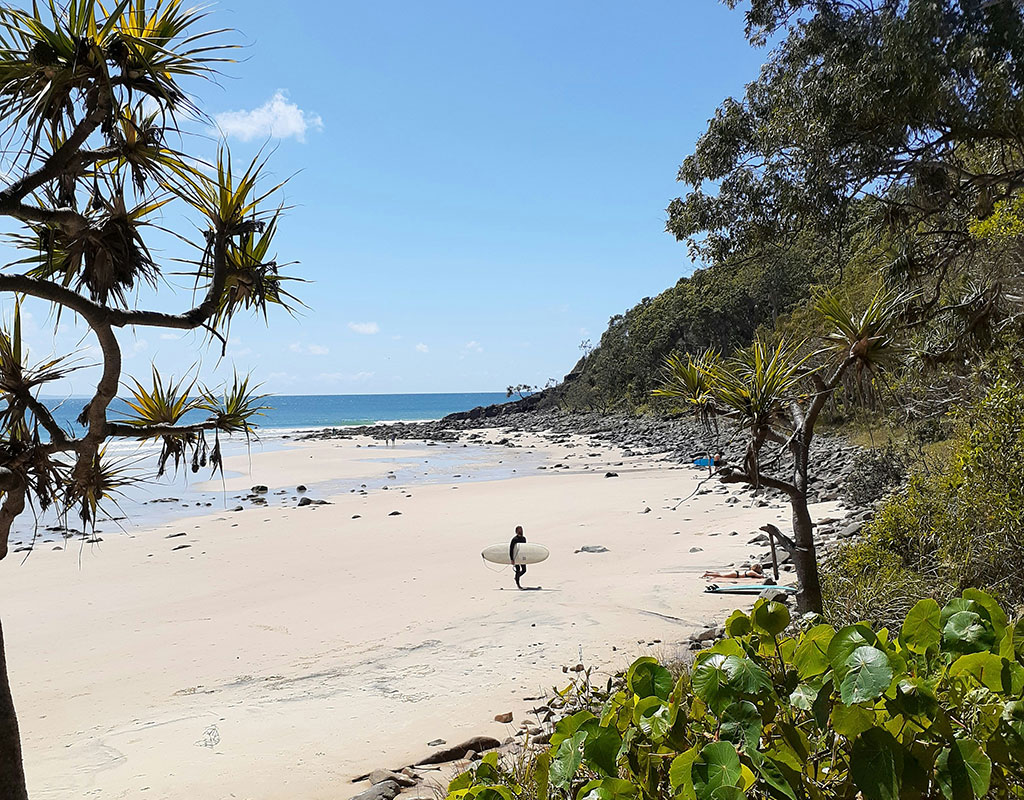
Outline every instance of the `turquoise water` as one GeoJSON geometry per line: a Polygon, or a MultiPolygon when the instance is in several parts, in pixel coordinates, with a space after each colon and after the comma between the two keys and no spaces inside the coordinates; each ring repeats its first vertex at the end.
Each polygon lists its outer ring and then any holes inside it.
{"type": "MultiPolygon", "coordinates": [[[[468,410],[474,407],[507,402],[505,392],[485,393],[381,394],[347,395],[274,395],[267,398],[265,405],[273,406],[256,423],[264,430],[312,428],[367,424],[383,421],[411,421],[437,419],[454,412],[468,410]]],[[[60,427],[76,429],[75,420],[86,402],[86,398],[70,398],[64,401],[44,400],[52,408],[56,407],[55,414],[60,427]]],[[[111,405],[109,418],[113,420],[128,414],[130,410],[119,399],[111,405]]],[[[205,413],[195,412],[184,421],[197,421],[205,418],[205,413]]]]}

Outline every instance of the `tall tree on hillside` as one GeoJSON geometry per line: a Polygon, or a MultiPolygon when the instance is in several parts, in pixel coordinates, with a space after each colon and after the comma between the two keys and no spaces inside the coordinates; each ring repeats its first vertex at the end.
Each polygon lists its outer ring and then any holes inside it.
{"type": "MultiPolygon", "coordinates": [[[[759,75],[740,99],[726,98],[678,172],[689,191],[669,205],[667,229],[711,263],[787,246],[800,231],[811,229],[831,238],[837,251],[848,247],[852,231],[867,226],[890,246],[887,278],[923,290],[909,311],[918,318],[964,304],[966,298],[945,296],[946,285],[978,266],[980,242],[969,234],[970,221],[989,216],[998,205],[1024,187],[1024,6],[1014,0],[938,0],[931,2],[876,0],[725,0],[731,6],[746,6],[747,36],[754,46],[778,39],[759,75]]],[[[1000,290],[998,276],[980,275],[982,286],[956,286],[977,309],[994,313],[1000,290]]]]}
{"type": "Polygon", "coordinates": [[[761,340],[727,360],[708,358],[706,354],[686,358],[672,357],[666,360],[665,381],[658,394],[683,400],[687,407],[705,419],[716,414],[732,420],[742,435],[744,454],[742,464],[716,469],[715,474],[722,483],[738,483],[781,491],[792,508],[792,539],[783,539],[783,545],[791,552],[799,583],[798,604],[802,611],[822,612],[822,596],[808,495],[813,475],[811,447],[819,415],[838,388],[850,377],[864,387],[880,371],[898,362],[897,325],[908,297],[882,290],[876,295],[862,314],[855,314],[832,293],[822,297],[817,305],[829,331],[820,350],[810,352],[802,343],[780,342],[774,347],[761,340]]]}
{"type": "MultiPolygon", "coordinates": [[[[151,385],[135,381],[129,390],[133,412],[126,420],[109,420],[108,409],[122,382],[122,358],[117,332],[140,327],[204,331],[223,348],[233,315],[246,309],[265,314],[270,305],[288,307],[291,300],[270,250],[280,208],[264,208],[269,192],[261,186],[262,160],[237,170],[223,147],[212,165],[173,148],[182,139],[179,119],[203,116],[180,81],[211,77],[226,55],[219,31],[198,28],[206,13],[182,7],[181,0],[49,1],[26,10],[0,5],[0,107],[10,162],[4,165],[10,183],[0,191],[0,214],[19,226],[9,239],[25,256],[0,269],[0,292],[9,297],[0,347],[0,559],[7,555],[11,525],[27,506],[78,515],[85,525],[93,524],[106,499],[128,478],[105,454],[105,445],[113,436],[161,443],[160,465],[220,466],[220,434],[248,433],[262,407],[247,379],[237,378],[219,392],[182,381],[163,380],[154,368],[151,385]],[[63,429],[38,398],[39,389],[79,366],[68,357],[32,364],[21,337],[19,301],[23,295],[51,304],[55,320],[68,313],[85,323],[100,348],[100,376],[75,428],[63,429]],[[156,261],[147,243],[158,230],[158,208],[191,218],[195,226],[172,234],[194,248],[194,259],[185,263],[194,285],[195,305],[177,314],[139,308],[140,286],[157,288],[169,267],[156,261]],[[181,418],[196,408],[208,414],[203,422],[184,424],[181,418]]],[[[17,725],[0,631],[0,796],[17,800],[27,798],[17,725]]]]}

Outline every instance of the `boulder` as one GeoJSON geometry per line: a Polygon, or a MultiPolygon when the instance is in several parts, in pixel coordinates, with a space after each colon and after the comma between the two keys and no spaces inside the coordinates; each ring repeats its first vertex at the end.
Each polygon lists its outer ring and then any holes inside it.
{"type": "Polygon", "coordinates": [[[397,797],[401,790],[401,786],[395,781],[387,780],[372,786],[368,789],[352,797],[351,800],[393,800],[397,797]]]}
{"type": "Polygon", "coordinates": [[[401,787],[412,787],[418,782],[413,778],[407,775],[398,773],[385,769],[378,769],[369,773],[368,781],[373,785],[377,785],[388,781],[392,781],[396,783],[401,787]]]}
{"type": "MultiPolygon", "coordinates": [[[[457,745],[436,751],[413,765],[418,766],[443,763],[465,758],[472,753],[478,753],[500,747],[500,741],[492,737],[484,736],[476,736],[457,745]]],[[[363,798],[360,800],[376,800],[373,798],[363,798]]],[[[386,799],[393,800],[393,797],[386,799]]]]}
{"type": "Polygon", "coordinates": [[[304,496],[299,499],[298,503],[298,507],[303,507],[307,506],[312,505],[312,499],[307,496],[304,496]]]}

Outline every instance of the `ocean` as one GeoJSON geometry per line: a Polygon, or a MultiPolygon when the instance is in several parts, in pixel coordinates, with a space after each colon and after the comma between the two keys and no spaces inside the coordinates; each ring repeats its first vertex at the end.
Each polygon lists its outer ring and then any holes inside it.
{"type": "MultiPolygon", "coordinates": [[[[261,430],[291,430],[372,424],[387,421],[417,421],[438,419],[448,414],[481,406],[507,402],[505,392],[484,393],[378,394],[346,395],[270,395],[264,404],[272,407],[255,421],[261,430]]],[[[88,398],[74,397],[61,401],[44,397],[44,402],[53,409],[58,424],[73,431],[77,428],[75,420],[88,398]]],[[[131,412],[121,399],[111,405],[108,416],[112,421],[131,412]]],[[[192,412],[184,421],[199,421],[206,417],[205,412],[192,412]]]]}
{"type": "MultiPolygon", "coordinates": [[[[258,421],[257,437],[250,441],[240,435],[221,437],[224,456],[272,452],[294,446],[293,441],[307,432],[332,427],[366,425],[379,422],[431,420],[479,406],[507,402],[505,393],[469,393],[332,395],[270,395],[263,404],[271,406],[258,421]]],[[[158,442],[139,443],[132,440],[111,440],[107,446],[107,456],[130,464],[131,473],[141,481],[126,488],[105,505],[107,516],[95,531],[75,527],[76,519],[67,520],[69,532],[88,542],[98,533],[110,535],[147,528],[172,520],[235,506],[242,499],[240,494],[200,488],[195,485],[214,477],[208,467],[193,476],[188,467],[156,477],[158,442]]],[[[366,460],[376,462],[386,461],[405,485],[463,480],[499,479],[533,471],[544,460],[530,451],[512,451],[496,464],[491,453],[480,445],[456,446],[446,445],[432,450],[429,467],[423,467],[416,445],[400,443],[396,448],[367,449],[366,460]]],[[[15,522],[12,543],[16,552],[27,552],[36,543],[49,547],[58,544],[66,520],[57,519],[52,510],[41,514],[25,513],[15,522]]],[[[42,397],[60,426],[77,436],[83,432],[75,420],[88,398],[74,397],[63,400],[42,397]]],[[[321,497],[347,492],[363,485],[364,478],[341,480],[326,478],[308,485],[310,492],[321,497]]],[[[112,402],[108,416],[113,421],[131,412],[122,399],[112,402]]],[[[202,421],[207,412],[193,412],[182,421],[202,421]]],[[[239,475],[228,470],[224,477],[239,475]]]]}

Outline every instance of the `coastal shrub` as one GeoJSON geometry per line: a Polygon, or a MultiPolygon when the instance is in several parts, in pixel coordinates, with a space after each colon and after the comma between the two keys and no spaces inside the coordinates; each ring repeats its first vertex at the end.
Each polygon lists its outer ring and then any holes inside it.
{"type": "Polygon", "coordinates": [[[736,610],[726,623],[727,638],[698,654],[692,670],[676,678],[653,658],[639,658],[599,707],[577,711],[557,722],[546,748],[532,756],[531,769],[518,771],[515,780],[493,754],[450,782],[447,800],[513,800],[520,798],[590,800],[644,800],[663,797],[684,800],[742,800],[755,797],[776,800],[846,800],[859,795],[866,800],[937,797],[959,800],[987,797],[1024,797],[1024,622],[1012,622],[990,595],[971,589],[942,608],[929,598],[911,607],[898,630],[874,630],[863,623],[837,628],[815,623],[796,635],[787,635],[791,619],[785,605],[759,600],[749,615],[736,610]]]}
{"type": "Polygon", "coordinates": [[[950,593],[969,587],[983,588],[1014,609],[1024,606],[1024,470],[1024,389],[1019,381],[1004,379],[996,381],[983,398],[960,417],[951,447],[945,452],[940,463],[923,466],[912,475],[905,490],[890,498],[866,530],[866,536],[877,546],[897,555],[907,569],[925,576],[950,593]]]}
{"type": "Polygon", "coordinates": [[[855,621],[867,620],[880,625],[897,624],[917,600],[934,595],[941,597],[949,594],[921,575],[907,568],[897,554],[873,540],[855,541],[843,547],[823,564],[821,573],[824,604],[829,621],[835,624],[849,624],[855,621]]]}

